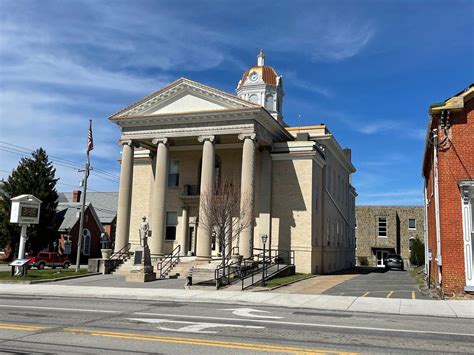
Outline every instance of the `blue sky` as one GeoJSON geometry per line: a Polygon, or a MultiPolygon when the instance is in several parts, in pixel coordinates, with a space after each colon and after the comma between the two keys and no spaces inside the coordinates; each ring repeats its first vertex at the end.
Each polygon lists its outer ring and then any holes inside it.
{"type": "Polygon", "coordinates": [[[357,204],[422,204],[421,164],[429,104],[443,100],[474,82],[474,1],[129,1],[0,1],[0,178],[5,178],[18,163],[21,152],[43,146],[57,164],[60,191],[71,191],[82,177],[73,163],[83,164],[89,118],[93,119],[95,148],[91,154],[92,164],[97,170],[89,180],[90,189],[101,191],[116,191],[118,187],[119,129],[106,120],[109,115],[182,76],[233,93],[242,73],[256,62],[256,54],[261,47],[266,51],[268,65],[273,66],[285,79],[284,119],[290,125],[299,125],[298,114],[303,125],[326,123],[342,146],[352,148],[354,164],[358,170],[352,180],[359,193],[357,204]]]}

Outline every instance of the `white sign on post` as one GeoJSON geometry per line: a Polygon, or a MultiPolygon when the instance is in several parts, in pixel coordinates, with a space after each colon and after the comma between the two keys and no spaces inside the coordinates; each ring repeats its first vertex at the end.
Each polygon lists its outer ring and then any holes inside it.
{"type": "MultiPolygon", "coordinates": [[[[20,242],[18,256],[19,259],[24,259],[27,234],[27,227],[31,224],[39,224],[40,206],[42,201],[32,195],[24,194],[11,199],[12,203],[11,208],[10,223],[21,224],[21,229],[20,242]]],[[[17,266],[16,275],[20,275],[21,271],[17,266]]]]}
{"type": "Polygon", "coordinates": [[[23,224],[38,224],[39,220],[41,200],[38,199],[32,195],[25,194],[15,197],[11,199],[12,203],[11,210],[10,223],[23,224]]]}

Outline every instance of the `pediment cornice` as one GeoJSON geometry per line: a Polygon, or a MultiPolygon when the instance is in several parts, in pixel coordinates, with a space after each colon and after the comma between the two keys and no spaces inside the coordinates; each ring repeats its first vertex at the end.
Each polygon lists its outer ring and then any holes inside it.
{"type": "Polygon", "coordinates": [[[259,106],[255,104],[239,98],[235,96],[209,86],[201,84],[185,78],[181,78],[176,81],[136,102],[120,111],[110,116],[109,119],[115,121],[118,119],[137,116],[150,111],[154,107],[158,106],[185,92],[191,93],[203,98],[207,98],[211,101],[219,103],[230,109],[245,108],[258,108],[259,106]]]}

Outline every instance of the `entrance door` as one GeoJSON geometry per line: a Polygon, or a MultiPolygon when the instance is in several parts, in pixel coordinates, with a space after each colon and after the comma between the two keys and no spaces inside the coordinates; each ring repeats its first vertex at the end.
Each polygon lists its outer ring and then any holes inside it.
{"type": "Polygon", "coordinates": [[[388,251],[378,250],[376,251],[377,263],[377,267],[385,267],[385,261],[388,255],[388,251]]]}
{"type": "Polygon", "coordinates": [[[187,249],[186,254],[187,256],[188,252],[192,252],[194,256],[196,252],[195,229],[195,227],[193,226],[189,226],[189,231],[188,236],[189,240],[188,241],[188,251],[187,249]]]}

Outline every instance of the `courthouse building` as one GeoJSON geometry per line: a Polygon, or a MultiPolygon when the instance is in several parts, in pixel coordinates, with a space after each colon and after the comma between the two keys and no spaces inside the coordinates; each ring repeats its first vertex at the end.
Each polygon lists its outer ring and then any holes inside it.
{"type": "Polygon", "coordinates": [[[265,65],[265,57],[262,50],[257,57],[257,64],[246,71],[238,83],[236,96],[182,77],[178,80],[114,114],[109,119],[121,128],[120,142],[122,149],[115,250],[119,250],[130,242],[133,248],[139,244],[139,228],[142,216],[149,218],[151,234],[148,242],[152,256],[160,257],[171,252],[179,244],[183,255],[193,255],[202,260],[210,259],[220,251],[210,232],[198,223],[205,218],[199,201],[221,181],[231,181],[240,188],[241,200],[249,201],[255,223],[240,232],[236,242],[240,254],[247,258],[252,258],[254,247],[261,247],[261,234],[269,235],[268,248],[294,251],[296,271],[308,273],[326,273],[350,267],[355,264],[355,190],[351,183],[351,174],[355,172],[350,149],[342,149],[325,124],[303,127],[288,127],[283,118],[284,87],[282,77],[272,68],[265,65]]]}

